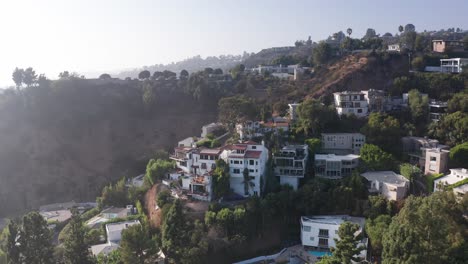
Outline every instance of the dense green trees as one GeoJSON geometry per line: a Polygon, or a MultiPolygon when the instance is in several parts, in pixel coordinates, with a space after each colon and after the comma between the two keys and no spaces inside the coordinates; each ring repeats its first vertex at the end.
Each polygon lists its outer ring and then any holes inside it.
{"type": "Polygon", "coordinates": [[[125,264],[144,264],[146,259],[159,251],[155,241],[150,238],[149,232],[144,225],[133,225],[126,229],[122,233],[122,239],[120,245],[121,258],[125,264]]]}
{"type": "Polygon", "coordinates": [[[401,131],[400,124],[398,120],[393,117],[386,114],[378,113],[371,113],[368,120],[367,124],[360,130],[366,137],[366,142],[372,144],[376,145],[380,147],[384,150],[393,153],[397,153],[400,145],[401,131]]]}
{"type": "Polygon", "coordinates": [[[182,206],[180,200],[175,200],[168,212],[163,223],[162,228],[161,244],[164,251],[175,263],[202,263],[208,249],[208,244],[203,229],[203,225],[196,220],[194,223],[188,222],[183,212],[182,206]]]}
{"type": "Polygon", "coordinates": [[[383,151],[382,149],[375,145],[371,144],[364,144],[360,151],[360,155],[362,162],[362,164],[366,170],[380,171],[381,170],[393,170],[395,166],[395,161],[392,155],[388,153],[383,151]]]}
{"type": "Polygon", "coordinates": [[[148,163],[146,168],[146,172],[145,176],[151,185],[155,184],[158,180],[161,180],[170,169],[174,168],[174,163],[170,161],[166,160],[159,159],[155,160],[156,159],[151,159],[148,163]]]}
{"type": "Polygon", "coordinates": [[[454,147],[450,149],[450,159],[453,165],[457,167],[461,167],[466,168],[468,165],[468,140],[467,142],[457,145],[454,147]]]}
{"type": "Polygon", "coordinates": [[[89,253],[89,246],[85,240],[85,232],[82,219],[81,218],[78,211],[76,209],[72,209],[72,216],[69,225],[69,231],[64,243],[66,264],[83,264],[92,263],[89,253]]]}
{"type": "Polygon", "coordinates": [[[298,118],[296,124],[296,133],[300,133],[306,136],[312,136],[319,137],[322,132],[334,124],[338,118],[335,109],[332,107],[328,107],[324,105],[317,100],[313,99],[308,99],[299,105],[297,109],[297,114],[298,118]]]}
{"type": "Polygon", "coordinates": [[[124,177],[114,184],[110,183],[109,185],[104,187],[102,191],[101,197],[98,198],[98,203],[99,201],[102,205],[109,206],[124,207],[130,203],[128,195],[127,197],[127,192],[125,184],[126,184],[126,180],[124,177]]]}
{"type": "Polygon", "coordinates": [[[212,180],[213,192],[214,198],[217,199],[229,194],[230,190],[230,182],[229,167],[224,160],[220,159],[219,158],[216,162],[216,168],[213,173],[213,182],[212,180]]]}
{"type": "Polygon", "coordinates": [[[437,139],[451,146],[467,142],[468,138],[468,113],[458,111],[441,117],[440,121],[431,123],[428,129],[428,135],[437,139]]]}
{"type": "Polygon", "coordinates": [[[312,55],[314,64],[317,65],[321,65],[327,63],[328,61],[332,56],[332,49],[330,45],[323,41],[322,41],[313,49],[313,53],[312,55]]]}
{"type": "MultiPolygon", "coordinates": [[[[423,130],[420,127],[424,127],[427,122],[429,114],[429,99],[428,97],[423,95],[418,91],[414,89],[409,91],[408,96],[408,102],[411,113],[413,124],[418,128],[420,128],[419,130],[423,130]]],[[[420,134],[423,131],[419,131],[420,134]]]]}
{"type": "Polygon", "coordinates": [[[339,259],[341,263],[349,264],[353,261],[357,261],[360,259],[354,256],[357,255],[366,247],[358,246],[363,234],[357,235],[355,234],[362,228],[358,224],[349,222],[345,222],[340,225],[338,232],[339,239],[335,239],[336,248],[332,248],[333,257],[339,259]]]}
{"type": "Polygon", "coordinates": [[[394,217],[389,227],[388,231],[384,233],[382,242],[383,246],[383,263],[464,263],[466,260],[467,236],[466,231],[467,229],[466,222],[463,218],[463,212],[467,209],[465,203],[457,203],[452,192],[436,192],[429,196],[425,197],[414,197],[410,196],[406,201],[404,206],[398,215],[394,217]]]}
{"type": "Polygon", "coordinates": [[[53,256],[52,234],[47,225],[47,223],[41,215],[37,212],[30,212],[22,218],[22,225],[17,225],[11,222],[8,227],[7,248],[7,260],[11,263],[26,263],[43,264],[54,263],[53,256]]]}
{"type": "Polygon", "coordinates": [[[387,231],[392,219],[391,220],[391,216],[384,214],[380,214],[376,219],[370,219],[366,220],[366,232],[369,238],[372,248],[373,256],[380,257],[382,250],[382,242],[384,233],[387,231]]]}
{"type": "Polygon", "coordinates": [[[150,78],[151,74],[148,70],[143,70],[145,71],[141,71],[138,75],[138,78],[142,80],[150,78]]]}
{"type": "Polygon", "coordinates": [[[258,110],[254,101],[246,97],[239,96],[230,97],[222,98],[219,102],[219,121],[223,123],[229,125],[227,126],[233,129],[236,123],[248,120],[252,120],[256,118],[258,114],[258,110]]]}

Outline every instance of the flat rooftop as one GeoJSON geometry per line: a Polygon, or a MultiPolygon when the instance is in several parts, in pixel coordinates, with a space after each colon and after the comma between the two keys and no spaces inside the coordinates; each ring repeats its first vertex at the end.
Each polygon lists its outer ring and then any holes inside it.
{"type": "Polygon", "coordinates": [[[361,157],[358,155],[352,154],[344,155],[326,154],[315,154],[315,160],[323,160],[336,161],[351,160],[358,159],[361,157]]]}
{"type": "Polygon", "coordinates": [[[366,172],[362,174],[361,175],[370,181],[378,181],[387,183],[400,186],[405,186],[407,182],[409,182],[410,181],[403,176],[396,173],[392,171],[373,171],[371,172],[366,172]]]}
{"type": "Polygon", "coordinates": [[[365,223],[365,218],[363,217],[355,217],[347,215],[318,215],[316,216],[302,216],[300,220],[304,223],[312,223],[325,224],[336,225],[340,225],[344,222],[350,222],[359,224],[363,228],[365,223]]]}
{"type": "Polygon", "coordinates": [[[110,232],[117,231],[121,231],[129,227],[130,226],[139,224],[141,223],[137,220],[133,220],[131,221],[127,221],[115,223],[108,224],[106,225],[106,229],[110,232]]]}

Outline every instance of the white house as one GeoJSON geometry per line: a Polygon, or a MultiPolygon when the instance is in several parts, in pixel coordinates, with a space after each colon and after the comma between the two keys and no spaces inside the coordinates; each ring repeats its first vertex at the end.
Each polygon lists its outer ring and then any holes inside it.
{"type": "Polygon", "coordinates": [[[219,158],[223,150],[222,148],[210,148],[180,147],[176,147],[174,155],[169,156],[171,159],[176,161],[176,165],[180,172],[170,174],[171,179],[177,177],[182,179],[182,188],[189,191],[188,195],[192,196],[193,198],[206,201],[210,201],[212,198],[212,177],[211,173],[216,167],[216,162],[219,158]]]}
{"type": "Polygon", "coordinates": [[[275,176],[279,177],[281,185],[287,184],[293,187],[294,190],[298,190],[299,180],[305,176],[308,158],[308,145],[289,145],[284,147],[278,152],[273,154],[274,164],[274,170],[275,176]]]}
{"type": "Polygon", "coordinates": [[[454,73],[460,73],[463,71],[463,67],[468,67],[468,58],[451,58],[449,59],[442,59],[440,60],[441,64],[440,69],[441,67],[441,72],[454,73]]]}
{"type": "Polygon", "coordinates": [[[262,188],[261,182],[265,182],[265,176],[266,164],[268,160],[268,149],[263,144],[259,144],[251,141],[225,146],[220,157],[228,163],[230,171],[230,186],[233,191],[238,194],[244,196],[256,195],[261,196],[262,188]],[[244,183],[244,170],[247,170],[250,179],[250,183],[244,183]],[[245,184],[249,184],[248,192],[245,192],[245,184]]]}
{"type": "MultiPolygon", "coordinates": [[[[365,226],[365,218],[361,217],[353,217],[345,215],[321,215],[317,216],[301,216],[301,242],[304,247],[309,247],[315,249],[321,249],[330,250],[330,248],[336,247],[335,238],[339,240],[338,231],[341,224],[345,222],[350,222],[358,224],[360,228],[355,234],[355,236],[362,234],[365,226]]],[[[365,258],[367,254],[367,238],[363,238],[359,246],[363,245],[366,249],[362,251],[359,256],[365,258]]]]}
{"type": "Polygon", "coordinates": [[[337,111],[338,115],[349,114],[353,114],[359,117],[364,117],[368,115],[368,103],[365,94],[361,91],[356,92],[352,91],[346,91],[344,92],[340,92],[334,93],[334,99],[335,107],[337,111]]]}
{"type": "Polygon", "coordinates": [[[392,171],[373,171],[360,174],[369,181],[368,189],[370,193],[378,193],[384,196],[386,199],[395,201],[399,200],[404,199],[408,191],[409,187],[409,180],[403,176],[396,173],[392,171]]]}
{"type": "Polygon", "coordinates": [[[341,154],[359,154],[361,148],[365,143],[365,136],[360,133],[322,133],[321,138],[321,142],[322,146],[321,147],[322,151],[326,153],[341,154]]]}
{"type": "Polygon", "coordinates": [[[115,223],[107,224],[106,226],[107,242],[103,244],[95,245],[91,246],[92,255],[97,256],[100,254],[108,255],[112,251],[118,248],[121,240],[122,235],[122,231],[133,225],[138,225],[141,223],[137,220],[133,220],[131,221],[127,221],[115,223]]]}
{"type": "Polygon", "coordinates": [[[391,52],[400,52],[400,46],[397,42],[396,44],[392,44],[388,45],[388,51],[391,52]]]}
{"type": "Polygon", "coordinates": [[[442,189],[443,186],[448,186],[454,184],[463,180],[468,179],[468,170],[464,168],[458,168],[454,169],[450,169],[450,174],[447,175],[438,179],[434,180],[434,191],[438,191],[442,189]]]}
{"type": "Polygon", "coordinates": [[[357,168],[359,164],[359,160],[360,156],[352,154],[345,155],[325,154],[315,154],[315,176],[318,177],[333,179],[339,179],[346,176],[350,176],[352,174],[353,170],[357,168]]]}
{"type": "Polygon", "coordinates": [[[263,135],[260,131],[260,122],[258,121],[247,121],[245,122],[236,124],[236,131],[241,141],[248,139],[252,139],[254,137],[259,137],[263,135]]]}
{"type": "Polygon", "coordinates": [[[467,192],[468,194],[468,184],[463,184],[463,185],[453,188],[453,191],[457,198],[462,198],[467,192]]]}
{"type": "Polygon", "coordinates": [[[121,207],[112,207],[102,210],[101,213],[93,217],[87,221],[86,221],[85,225],[90,228],[98,228],[104,223],[110,220],[118,218],[124,218],[130,215],[132,215],[136,213],[136,209],[133,205],[129,205],[125,208],[121,207]]]}

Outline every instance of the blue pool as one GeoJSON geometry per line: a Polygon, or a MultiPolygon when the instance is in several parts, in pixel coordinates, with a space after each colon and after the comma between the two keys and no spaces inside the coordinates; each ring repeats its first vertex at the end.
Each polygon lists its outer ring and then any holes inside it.
{"type": "Polygon", "coordinates": [[[317,257],[330,256],[332,255],[331,252],[317,251],[308,251],[308,253],[312,255],[317,257]]]}

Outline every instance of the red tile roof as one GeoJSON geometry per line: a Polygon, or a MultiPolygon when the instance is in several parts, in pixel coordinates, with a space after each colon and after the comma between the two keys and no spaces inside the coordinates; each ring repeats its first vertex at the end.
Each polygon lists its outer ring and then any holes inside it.
{"type": "Polygon", "coordinates": [[[245,156],[245,158],[252,158],[256,159],[260,158],[260,157],[262,153],[262,151],[256,151],[248,150],[250,151],[246,151],[245,156]]]}

